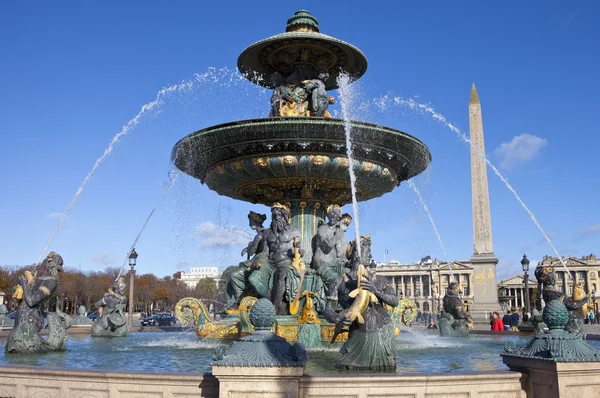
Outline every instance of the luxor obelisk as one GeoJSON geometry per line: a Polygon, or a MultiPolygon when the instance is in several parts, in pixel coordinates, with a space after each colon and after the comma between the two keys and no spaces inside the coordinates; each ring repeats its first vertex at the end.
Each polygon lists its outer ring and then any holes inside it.
{"type": "Polygon", "coordinates": [[[486,165],[484,158],[485,152],[481,106],[475,85],[473,83],[469,104],[470,138],[472,143],[471,152],[472,211],[473,217],[473,236],[474,250],[471,260],[474,277],[474,302],[469,311],[475,320],[487,320],[486,315],[493,311],[499,311],[500,307],[498,301],[496,275],[496,265],[498,261],[494,253],[493,248],[489,195],[486,165]]]}

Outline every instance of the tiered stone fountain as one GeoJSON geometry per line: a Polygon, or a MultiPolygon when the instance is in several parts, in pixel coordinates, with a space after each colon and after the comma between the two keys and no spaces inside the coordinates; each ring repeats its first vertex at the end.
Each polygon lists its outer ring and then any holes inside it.
{"type": "MultiPolygon", "coordinates": [[[[327,209],[333,205],[341,206],[352,202],[350,166],[356,177],[355,189],[358,201],[365,201],[388,193],[405,181],[424,171],[432,160],[427,146],[413,136],[391,128],[360,121],[346,121],[332,117],[328,109],[336,100],[325,91],[338,89],[338,76],[345,74],[354,82],[365,73],[367,66],[366,56],[354,46],[320,32],[317,19],[306,11],[298,11],[288,21],[286,32],[256,42],[243,51],[238,60],[238,69],[254,84],[273,89],[270,117],[232,122],[203,129],[180,140],[172,150],[172,160],[178,168],[199,180],[215,192],[238,200],[270,206],[277,202],[289,210],[292,228],[299,232],[301,259],[309,269],[313,259],[317,229],[325,220],[327,209]],[[349,163],[346,141],[347,125],[350,130],[353,163],[349,163]]],[[[238,318],[229,318],[219,324],[210,323],[194,303],[198,333],[201,337],[236,338],[245,332],[244,313],[238,318]]],[[[183,318],[191,319],[190,304],[188,299],[179,308],[183,318]]],[[[281,327],[281,335],[294,341],[298,332],[281,327]]],[[[308,273],[299,289],[310,291],[311,278],[317,277],[308,273]]],[[[333,326],[324,321],[323,340],[331,337],[333,326]]],[[[289,319],[284,322],[294,328],[294,323],[289,319]]],[[[250,308],[242,304],[242,312],[250,308]]],[[[284,324],[279,318],[278,325],[284,324]]]]}

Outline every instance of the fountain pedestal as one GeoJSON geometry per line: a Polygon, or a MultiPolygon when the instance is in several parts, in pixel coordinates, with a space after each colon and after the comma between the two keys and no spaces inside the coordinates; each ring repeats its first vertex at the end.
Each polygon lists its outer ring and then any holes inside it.
{"type": "Polygon", "coordinates": [[[249,322],[254,326],[255,331],[237,341],[229,348],[222,346],[217,348],[213,357],[212,370],[213,375],[219,380],[219,397],[225,398],[250,397],[280,397],[293,398],[298,397],[299,381],[303,374],[307,356],[303,345],[299,343],[291,344],[281,337],[274,334],[271,330],[276,321],[275,307],[268,299],[263,298],[257,301],[252,308],[249,315],[249,322]]]}

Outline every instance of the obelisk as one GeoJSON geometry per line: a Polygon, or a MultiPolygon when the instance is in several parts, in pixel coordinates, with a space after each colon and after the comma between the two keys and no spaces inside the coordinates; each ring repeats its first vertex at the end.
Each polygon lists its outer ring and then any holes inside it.
{"type": "Polygon", "coordinates": [[[481,106],[475,86],[473,83],[470,97],[469,106],[470,138],[471,142],[471,172],[472,194],[473,238],[473,244],[474,252],[471,259],[471,265],[473,266],[474,282],[473,290],[474,302],[469,311],[475,320],[482,320],[487,319],[490,312],[501,310],[498,301],[496,275],[496,265],[498,261],[493,251],[491,221],[488,184],[485,158],[485,152],[481,106]]]}

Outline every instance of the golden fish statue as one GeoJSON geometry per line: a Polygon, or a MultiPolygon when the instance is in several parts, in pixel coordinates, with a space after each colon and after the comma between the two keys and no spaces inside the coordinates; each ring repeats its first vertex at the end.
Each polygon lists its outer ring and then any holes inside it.
{"type": "MultiPolygon", "coordinates": [[[[370,302],[378,302],[377,297],[370,291],[362,287],[362,282],[368,280],[368,275],[364,265],[359,264],[357,272],[358,288],[349,293],[349,297],[355,298],[354,299],[353,303],[346,309],[341,312],[342,319],[346,319],[352,322],[357,321],[362,325],[365,321],[362,315],[367,308],[370,302]]],[[[339,334],[344,331],[341,324],[337,324],[331,342],[333,344],[339,334]]]]}
{"type": "MultiPolygon", "coordinates": [[[[587,295],[582,286],[581,283],[578,283],[574,284],[573,289],[572,300],[576,302],[581,300],[587,297],[587,295]]],[[[579,309],[575,311],[586,318],[588,316],[589,308],[587,302],[579,309]]]]}

